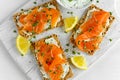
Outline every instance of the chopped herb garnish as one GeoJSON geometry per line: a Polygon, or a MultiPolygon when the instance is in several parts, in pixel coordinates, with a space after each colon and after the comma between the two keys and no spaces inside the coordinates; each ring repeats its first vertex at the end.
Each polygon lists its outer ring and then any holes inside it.
{"type": "Polygon", "coordinates": [[[72,51],[72,54],[76,54],[76,52],[74,51],[72,51]]]}
{"type": "Polygon", "coordinates": [[[58,73],[54,71],[53,73],[56,74],[58,73]]]}
{"type": "Polygon", "coordinates": [[[32,15],[36,18],[37,15],[36,14],[32,15]]]}
{"type": "Polygon", "coordinates": [[[28,13],[31,13],[33,11],[29,10],[28,13]]]}
{"type": "Polygon", "coordinates": [[[99,3],[99,0],[95,1],[98,3],[99,3]]]}
{"type": "Polygon", "coordinates": [[[48,14],[46,14],[46,17],[48,17],[48,14]]]}
{"type": "Polygon", "coordinates": [[[67,33],[65,30],[64,33],[67,33]]]}
{"type": "Polygon", "coordinates": [[[36,21],[36,22],[32,24],[33,27],[37,26],[39,22],[36,21]]]}
{"type": "Polygon", "coordinates": [[[71,46],[74,48],[75,48],[75,46],[71,46]]]}
{"type": "Polygon", "coordinates": [[[70,2],[74,0],[68,0],[70,2]]]}
{"type": "Polygon", "coordinates": [[[48,29],[51,29],[51,25],[49,25],[48,29]]]}
{"type": "Polygon", "coordinates": [[[35,54],[36,53],[40,52],[40,50],[35,50],[35,54]]]}
{"type": "Polygon", "coordinates": [[[41,53],[41,56],[44,56],[44,53],[41,53]]]}
{"type": "Polygon", "coordinates": [[[21,11],[24,11],[24,9],[21,9],[21,11]]]}
{"type": "Polygon", "coordinates": [[[67,12],[67,14],[70,14],[70,12],[67,12]]]}
{"type": "Polygon", "coordinates": [[[49,12],[51,9],[52,8],[48,8],[49,12]]]}
{"type": "Polygon", "coordinates": [[[37,51],[40,52],[40,50],[37,51]]]}
{"type": "Polygon", "coordinates": [[[113,39],[109,39],[110,43],[112,40],[113,39]]]}
{"type": "Polygon", "coordinates": [[[33,36],[35,33],[33,30],[32,32],[33,36]]]}
{"type": "Polygon", "coordinates": [[[44,6],[47,7],[48,7],[48,3],[47,5],[44,6]]]}
{"type": "Polygon", "coordinates": [[[18,31],[14,30],[12,31],[15,33],[18,31]]]}
{"type": "Polygon", "coordinates": [[[48,45],[50,43],[45,43],[48,45]]]}
{"type": "Polygon", "coordinates": [[[92,30],[92,28],[89,28],[88,31],[91,32],[92,30]]]}
{"type": "Polygon", "coordinates": [[[24,56],[22,53],[21,56],[24,56]]]}
{"type": "Polygon", "coordinates": [[[37,4],[37,2],[32,2],[35,4],[37,4]]]}
{"type": "Polygon", "coordinates": [[[110,15],[112,15],[112,12],[110,12],[110,15]]]}
{"type": "Polygon", "coordinates": [[[47,20],[47,22],[50,22],[50,20],[47,20]]]}
{"type": "Polygon", "coordinates": [[[36,38],[36,36],[33,36],[33,38],[36,38]]]}
{"type": "Polygon", "coordinates": [[[69,46],[69,43],[67,43],[66,46],[69,46]]]}
{"type": "Polygon", "coordinates": [[[73,12],[69,12],[72,14],[73,14],[73,12]]]}
{"type": "Polygon", "coordinates": [[[51,37],[49,36],[45,37],[47,38],[51,37]]]}
{"type": "Polygon", "coordinates": [[[67,14],[73,14],[73,12],[67,12],[67,14]]]}
{"type": "Polygon", "coordinates": [[[80,54],[80,52],[77,52],[77,54],[80,54]]]}
{"type": "Polygon", "coordinates": [[[70,49],[65,49],[65,52],[68,52],[69,50],[70,49]]]}
{"type": "Polygon", "coordinates": [[[29,39],[30,43],[32,43],[31,39],[30,41],[29,39]]]}
{"type": "Polygon", "coordinates": [[[49,70],[49,72],[52,72],[52,70],[49,70]]]}

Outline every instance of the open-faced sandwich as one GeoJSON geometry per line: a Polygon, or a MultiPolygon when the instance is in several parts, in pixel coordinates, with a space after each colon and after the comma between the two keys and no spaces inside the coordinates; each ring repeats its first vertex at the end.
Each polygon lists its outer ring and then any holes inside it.
{"type": "Polygon", "coordinates": [[[114,19],[114,18],[110,13],[110,12],[105,11],[99,8],[94,5],[91,5],[87,10],[87,11],[84,16],[80,19],[79,23],[76,25],[75,30],[74,30],[70,40],[71,40],[72,43],[76,45],[79,49],[91,55],[93,55],[95,51],[99,48],[99,44],[100,44],[109,28],[112,23],[114,19]]]}
{"type": "Polygon", "coordinates": [[[55,0],[50,0],[52,1],[48,2],[36,7],[28,9],[29,10],[23,10],[20,12],[14,15],[14,20],[15,22],[20,35],[24,36],[25,37],[29,37],[33,35],[38,34],[44,31],[60,26],[62,23],[62,19],[60,11],[57,6],[57,4],[55,0]]]}
{"type": "Polygon", "coordinates": [[[58,36],[54,34],[50,36],[40,40],[36,42],[32,43],[31,48],[31,49],[34,54],[40,68],[40,72],[42,73],[43,79],[44,80],[67,80],[68,77],[69,79],[72,75],[72,72],[68,62],[60,45],[60,43],[57,37],[58,36]]]}

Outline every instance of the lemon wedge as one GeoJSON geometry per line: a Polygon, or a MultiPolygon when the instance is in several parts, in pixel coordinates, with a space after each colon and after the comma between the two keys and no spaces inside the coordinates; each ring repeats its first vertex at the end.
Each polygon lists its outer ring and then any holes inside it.
{"type": "Polygon", "coordinates": [[[65,31],[68,32],[74,28],[78,21],[78,17],[67,17],[69,18],[65,18],[64,21],[65,27],[65,31]]]}
{"type": "Polygon", "coordinates": [[[17,48],[20,52],[22,56],[26,55],[29,49],[30,45],[30,41],[29,41],[25,38],[19,35],[18,35],[16,40],[16,44],[17,48]]]}
{"type": "Polygon", "coordinates": [[[71,56],[71,61],[73,65],[80,69],[85,70],[87,69],[86,60],[84,57],[85,56],[73,56],[72,58],[71,56]]]}

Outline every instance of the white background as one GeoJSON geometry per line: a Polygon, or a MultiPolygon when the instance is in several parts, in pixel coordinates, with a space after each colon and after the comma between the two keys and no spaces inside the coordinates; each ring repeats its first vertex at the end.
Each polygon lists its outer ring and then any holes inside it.
{"type": "MultiPolygon", "coordinates": [[[[106,55],[102,57],[99,61],[88,70],[87,71],[86,73],[78,78],[78,80],[120,80],[120,40],[112,47],[111,48],[106,54],[106,55]]],[[[18,65],[17,67],[15,63],[14,65],[14,61],[12,61],[12,60],[8,54],[6,50],[0,41],[0,80],[24,80],[24,76],[21,71],[20,72],[18,65]]],[[[23,3],[27,1],[28,0],[0,0],[0,21],[6,17],[8,15],[14,10],[18,7],[23,3]]]]}

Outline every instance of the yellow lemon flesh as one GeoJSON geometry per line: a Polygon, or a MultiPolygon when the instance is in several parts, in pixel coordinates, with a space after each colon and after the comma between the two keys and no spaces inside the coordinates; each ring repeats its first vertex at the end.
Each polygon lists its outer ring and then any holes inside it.
{"type": "Polygon", "coordinates": [[[73,65],[80,69],[85,70],[87,69],[86,60],[84,57],[85,56],[73,56],[72,58],[71,56],[71,61],[73,65]]]}
{"type": "Polygon", "coordinates": [[[65,31],[68,32],[72,30],[74,28],[78,21],[78,17],[69,17],[64,19],[65,31]]]}
{"type": "Polygon", "coordinates": [[[30,45],[30,41],[23,37],[19,35],[18,35],[16,40],[16,44],[17,48],[20,52],[22,56],[26,55],[29,49],[30,45]]]}

